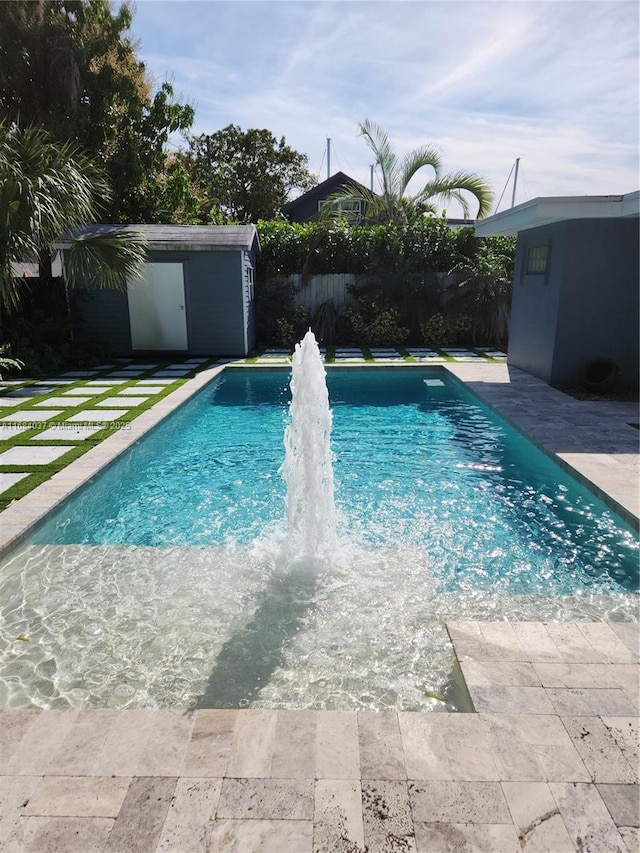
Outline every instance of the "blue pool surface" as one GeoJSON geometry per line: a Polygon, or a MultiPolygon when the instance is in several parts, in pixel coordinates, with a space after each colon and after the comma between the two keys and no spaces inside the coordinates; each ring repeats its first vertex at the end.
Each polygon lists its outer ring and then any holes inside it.
{"type": "MultiPolygon", "coordinates": [[[[384,370],[327,370],[333,421],[332,441],[336,497],[342,537],[369,549],[386,548],[405,542],[424,551],[425,560],[443,590],[495,588],[515,594],[605,594],[638,590],[638,544],[636,534],[603,503],[441,369],[404,369],[384,370]]],[[[284,458],[283,432],[287,423],[290,373],[285,369],[229,369],[66,503],[31,539],[37,544],[168,546],[245,546],[283,528],[285,489],[279,470],[284,458]]]]}

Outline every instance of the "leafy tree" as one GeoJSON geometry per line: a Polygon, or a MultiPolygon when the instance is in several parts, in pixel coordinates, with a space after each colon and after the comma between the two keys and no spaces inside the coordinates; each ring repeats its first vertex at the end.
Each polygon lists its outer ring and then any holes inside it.
{"type": "Polygon", "coordinates": [[[67,260],[67,274],[71,284],[79,276],[91,279],[101,286],[122,287],[128,278],[139,274],[145,257],[144,242],[117,231],[101,238],[83,239],[81,225],[97,220],[104,200],[109,200],[109,189],[104,173],[71,142],[60,143],[42,128],[28,127],[24,129],[0,125],[0,307],[9,312],[16,308],[20,300],[21,280],[15,276],[14,263],[38,259],[41,268],[40,279],[51,279],[50,256],[55,242],[64,232],[70,232],[71,245],[67,260]]]}
{"type": "MultiPolygon", "coordinates": [[[[176,195],[176,181],[166,174],[167,158],[165,147],[171,133],[188,130],[193,120],[193,108],[174,102],[172,86],[164,82],[154,94],[144,64],[138,61],[135,46],[127,35],[132,19],[131,6],[124,2],[115,13],[107,0],[9,0],[0,4],[0,118],[24,127],[39,124],[61,141],[74,140],[90,156],[103,163],[112,189],[111,201],[102,211],[103,219],[114,221],[171,221],[175,211],[167,208],[176,195]]],[[[176,203],[179,209],[186,197],[183,190],[176,203]]]]}
{"type": "Polygon", "coordinates": [[[367,119],[359,125],[359,132],[371,150],[381,174],[382,192],[378,194],[372,192],[361,186],[355,186],[334,195],[323,209],[326,216],[340,217],[345,209],[360,207],[364,209],[367,220],[384,223],[401,223],[409,221],[428,213],[435,214],[437,210],[435,199],[445,202],[454,200],[462,206],[465,216],[469,216],[470,208],[465,194],[471,194],[478,202],[478,217],[483,217],[490,212],[493,196],[490,186],[479,176],[469,172],[443,173],[441,157],[437,148],[433,146],[424,146],[413,151],[400,160],[394,152],[388,136],[380,127],[367,119]],[[431,168],[432,175],[415,194],[408,195],[407,190],[409,184],[419,171],[426,167],[431,168]]]}
{"type": "Polygon", "coordinates": [[[230,125],[212,134],[188,137],[189,150],[182,155],[182,162],[202,197],[200,219],[204,224],[213,221],[246,223],[277,218],[281,207],[294,189],[307,190],[317,182],[307,169],[308,158],[287,145],[283,136],[279,141],[267,129],[250,129],[243,132],[239,126],[230,125]]]}

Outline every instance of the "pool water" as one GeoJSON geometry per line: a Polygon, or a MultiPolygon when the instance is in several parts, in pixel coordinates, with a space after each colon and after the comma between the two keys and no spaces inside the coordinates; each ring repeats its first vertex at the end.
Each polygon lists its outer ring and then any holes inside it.
{"type": "Polygon", "coordinates": [[[283,561],[285,487],[280,471],[290,395],[288,371],[229,369],[69,501],[2,568],[0,579],[0,705],[125,707],[164,706],[447,709],[453,707],[452,660],[443,625],[447,619],[635,618],[638,600],[638,542],[633,532],[595,497],[440,369],[328,370],[328,384],[333,416],[332,446],[340,544],[334,559],[320,567],[283,561]]]}

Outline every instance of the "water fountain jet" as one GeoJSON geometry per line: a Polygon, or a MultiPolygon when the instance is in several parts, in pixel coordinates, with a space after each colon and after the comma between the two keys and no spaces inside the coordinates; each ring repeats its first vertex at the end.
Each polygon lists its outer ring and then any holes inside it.
{"type": "Polygon", "coordinates": [[[285,459],[281,469],[287,488],[286,502],[287,536],[285,550],[290,558],[327,559],[336,549],[336,519],[332,457],[330,442],[332,419],[326,382],[326,373],[314,334],[310,329],[300,343],[296,345],[292,361],[290,421],[284,432],[285,459]]]}

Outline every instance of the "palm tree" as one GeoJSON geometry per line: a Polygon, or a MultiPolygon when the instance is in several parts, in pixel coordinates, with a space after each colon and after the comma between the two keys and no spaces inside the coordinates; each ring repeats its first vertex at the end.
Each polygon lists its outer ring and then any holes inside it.
{"type": "Polygon", "coordinates": [[[359,125],[359,134],[364,137],[375,158],[376,165],[380,168],[382,193],[376,194],[359,185],[353,185],[348,190],[337,193],[323,207],[324,215],[335,218],[344,215],[346,211],[365,210],[365,218],[369,221],[399,223],[408,221],[415,216],[438,213],[434,200],[459,202],[466,218],[470,215],[470,209],[465,193],[472,195],[478,202],[478,219],[490,213],[493,200],[492,190],[484,178],[469,172],[458,172],[443,174],[440,153],[436,147],[429,145],[418,148],[399,160],[394,152],[388,136],[380,127],[367,119],[359,125]],[[422,167],[430,167],[432,175],[417,193],[407,195],[407,186],[422,167]]]}
{"type": "Polygon", "coordinates": [[[0,308],[10,312],[20,303],[21,280],[15,276],[14,264],[26,261],[38,261],[41,279],[51,278],[50,257],[56,240],[65,234],[70,247],[66,257],[66,280],[71,286],[81,279],[99,286],[124,288],[129,278],[139,276],[145,259],[145,244],[140,236],[116,230],[92,239],[83,237],[82,226],[97,220],[104,205],[111,196],[104,173],[72,142],[58,142],[45,129],[35,126],[21,128],[0,123],[0,308]]]}

